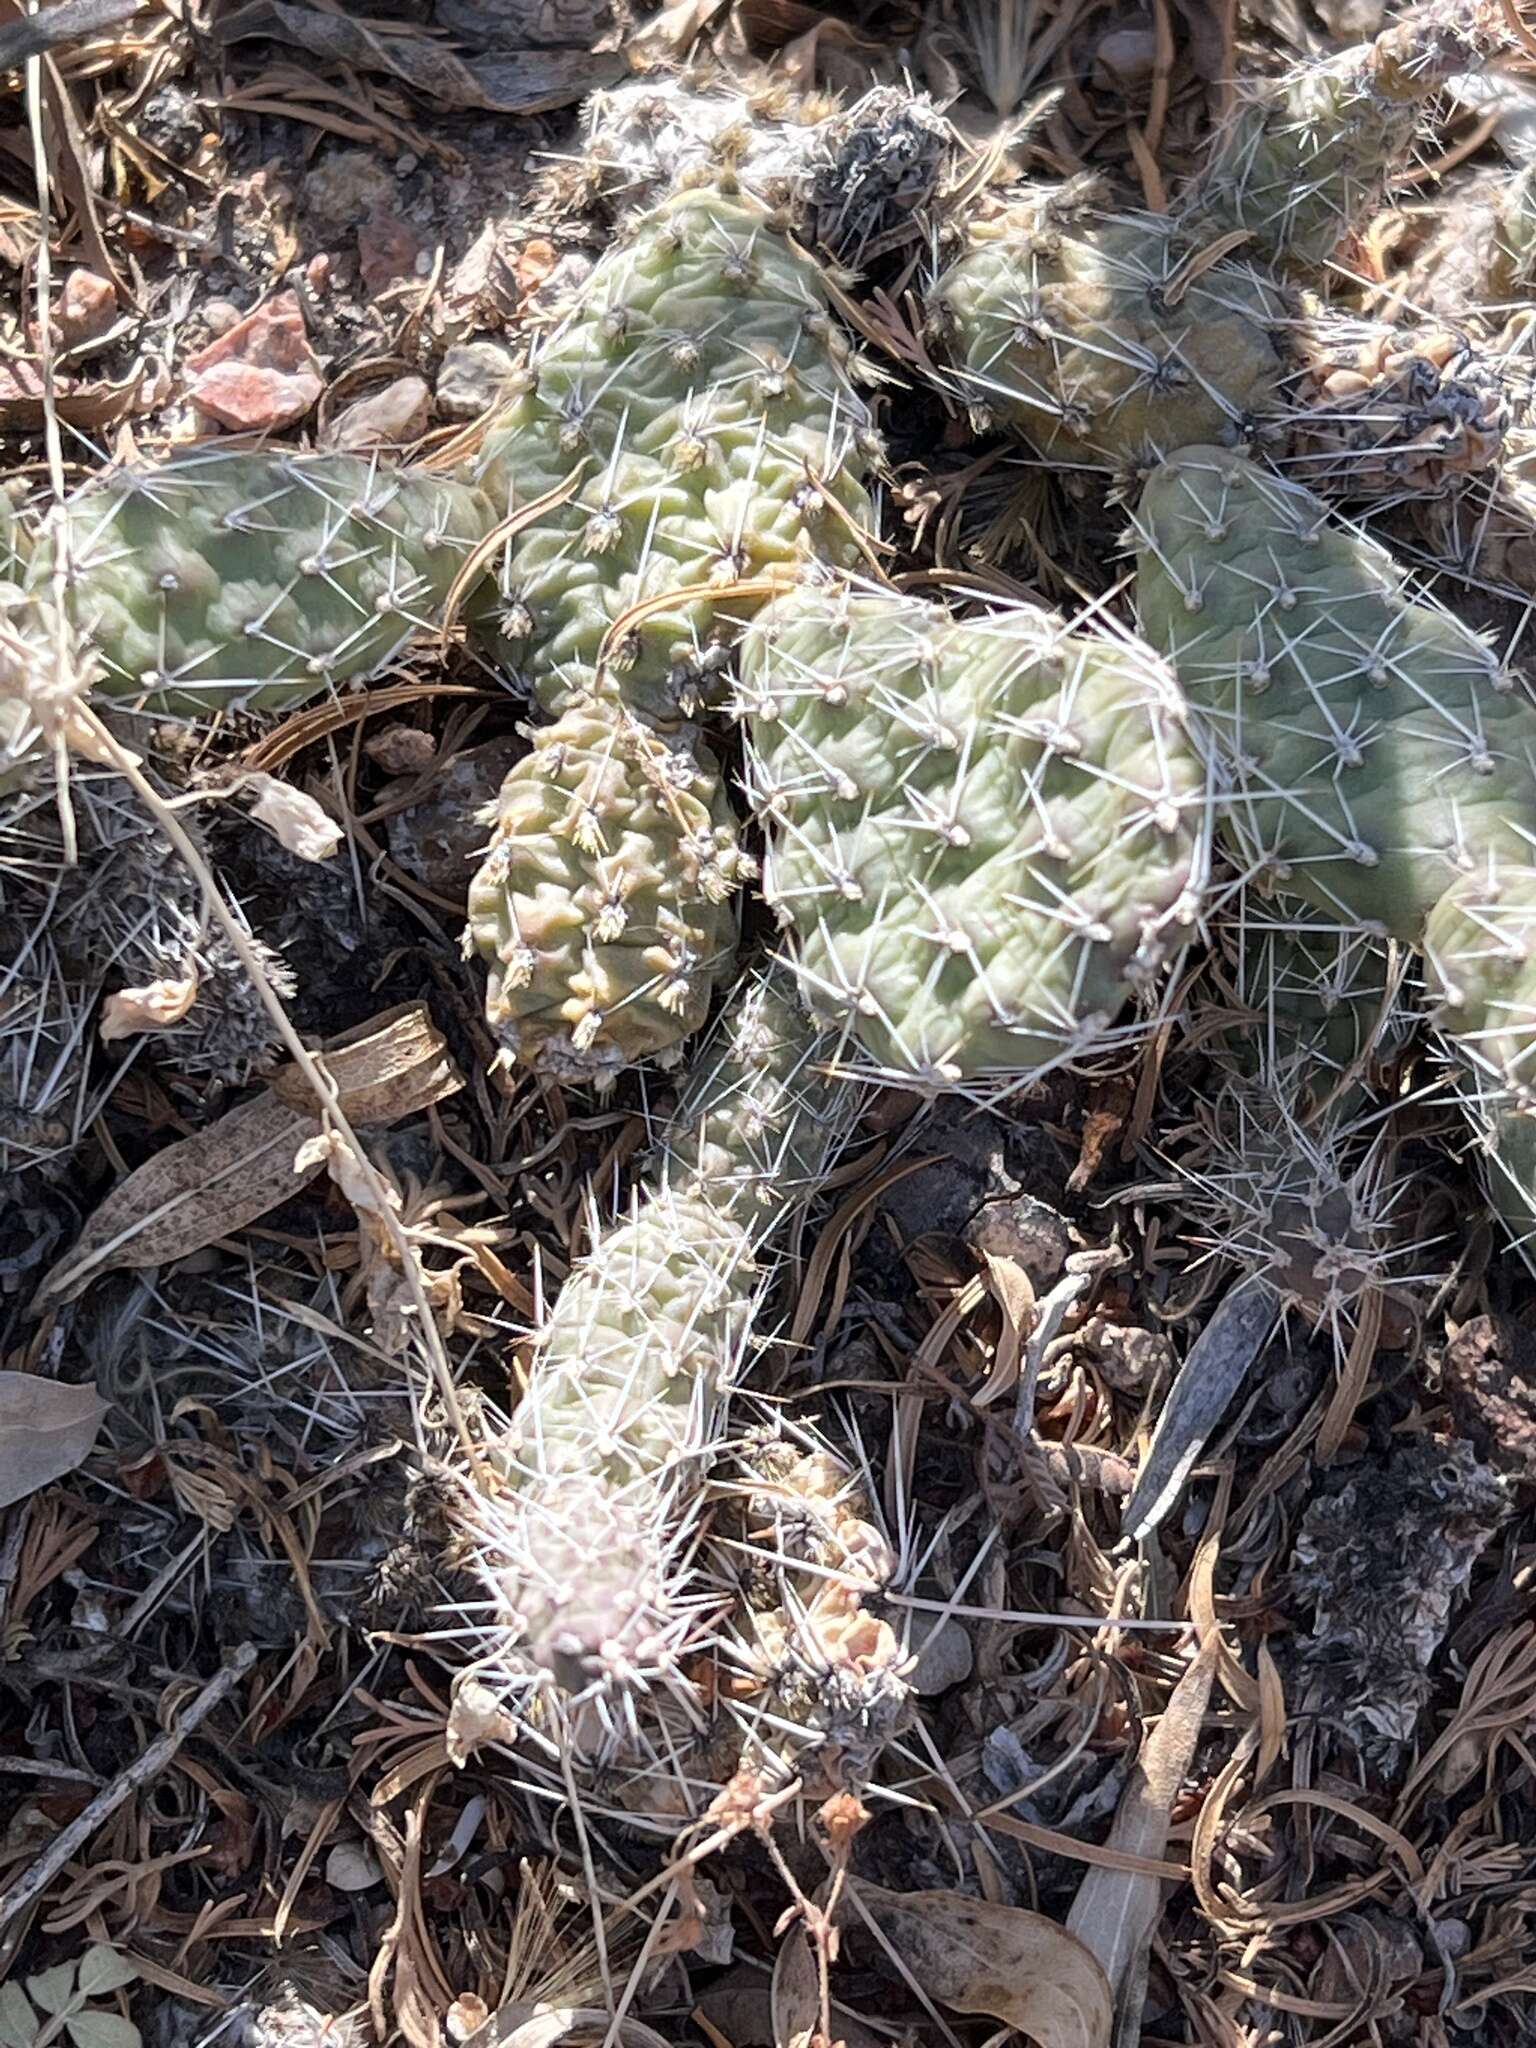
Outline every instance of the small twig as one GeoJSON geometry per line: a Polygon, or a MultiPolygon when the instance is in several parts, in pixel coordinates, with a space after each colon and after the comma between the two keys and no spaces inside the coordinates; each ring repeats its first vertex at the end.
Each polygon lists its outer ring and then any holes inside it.
{"type": "Polygon", "coordinates": [[[0,1896],[0,1930],[41,1896],[90,1837],[136,1792],[159,1776],[175,1757],[184,1742],[222,1702],[256,1661],[257,1650],[247,1643],[234,1651],[225,1667],[203,1687],[172,1728],[159,1735],[144,1752],[85,1807],[72,1823],[65,1827],[11,1889],[0,1896]]]}
{"type": "Polygon", "coordinates": [[[64,0],[59,4],[41,10],[0,29],[0,71],[9,70],[26,61],[105,28],[118,25],[144,10],[148,0],[64,0]]]}

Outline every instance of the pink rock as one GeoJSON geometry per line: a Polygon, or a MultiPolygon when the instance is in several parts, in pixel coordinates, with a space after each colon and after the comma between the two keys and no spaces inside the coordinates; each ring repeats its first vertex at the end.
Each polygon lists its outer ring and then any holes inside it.
{"type": "Polygon", "coordinates": [[[310,372],[285,373],[237,362],[215,364],[199,375],[190,391],[195,407],[206,417],[232,432],[251,433],[276,431],[296,423],[312,409],[324,389],[318,375],[310,372]]]}
{"type": "Polygon", "coordinates": [[[314,406],[323,389],[318,362],[309,346],[298,296],[292,291],[282,293],[246,317],[188,359],[189,392],[196,409],[225,428],[243,432],[273,431],[294,424],[314,406]]]}
{"type": "Polygon", "coordinates": [[[117,318],[118,306],[116,290],[108,281],[86,269],[76,269],[66,280],[57,309],[58,330],[64,347],[71,348],[99,339],[110,329],[117,318]]]}
{"type": "Polygon", "coordinates": [[[377,446],[400,445],[418,440],[426,430],[431,413],[432,393],[420,376],[407,375],[351,405],[337,418],[329,438],[336,448],[353,452],[377,446]]]}

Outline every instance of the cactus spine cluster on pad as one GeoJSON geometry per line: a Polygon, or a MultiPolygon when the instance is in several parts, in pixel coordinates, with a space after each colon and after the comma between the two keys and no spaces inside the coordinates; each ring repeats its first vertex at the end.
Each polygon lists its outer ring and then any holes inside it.
{"type": "Polygon", "coordinates": [[[491,527],[490,503],[473,485],[356,457],[204,448],[185,453],[158,467],[112,472],[47,515],[32,551],[27,587],[34,607],[52,602],[57,554],[64,560],[64,597],[73,624],[97,656],[99,690],[162,714],[203,715],[228,709],[279,710],[378,670],[414,635],[436,627],[471,549],[491,527]]]}
{"type": "Polygon", "coordinates": [[[744,647],[738,707],[752,720],[751,795],[770,839],[764,893],[794,933],[801,986],[816,1011],[842,1021],[882,1073],[932,1086],[1027,1078],[1103,1043],[1125,1003],[1186,939],[1199,907],[1206,851],[1204,771],[1183,729],[1178,693],[1165,666],[1138,644],[1072,632],[1034,606],[960,622],[939,607],[887,592],[805,590],[778,601],[754,623],[744,647]]]}
{"type": "Polygon", "coordinates": [[[508,1438],[491,1448],[501,1490],[476,1502],[481,1568],[529,1666],[574,1694],[672,1670],[697,1620],[697,1604],[686,1597],[690,1513],[719,1433],[734,1379],[747,1357],[755,1310],[772,1271],[764,1250],[818,1185],[822,1166],[847,1129],[848,1089],[819,1070],[833,1047],[807,1023],[784,976],[749,979],[736,994],[653,1166],[653,1183],[628,1220],[605,1232],[566,1282],[537,1344],[524,1397],[508,1438]]]}
{"type": "Polygon", "coordinates": [[[1138,606],[1147,636],[1168,654],[1229,781],[1224,826],[1245,870],[1365,931],[1419,948],[1437,1021],[1472,1066],[1522,1109],[1536,1100],[1536,704],[1481,639],[1452,616],[1410,593],[1403,573],[1381,547],[1331,520],[1320,500],[1220,449],[1190,450],[1152,475],[1139,510],[1138,606]]]}

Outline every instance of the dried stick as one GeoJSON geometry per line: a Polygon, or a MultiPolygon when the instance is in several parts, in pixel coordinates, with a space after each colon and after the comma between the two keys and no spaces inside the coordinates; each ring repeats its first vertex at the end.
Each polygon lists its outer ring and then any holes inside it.
{"type": "Polygon", "coordinates": [[[201,1689],[174,1726],[157,1737],[141,1755],[100,1792],[52,1842],[9,1891],[0,1896],[0,1930],[36,1900],[104,1822],[136,1791],[152,1781],[168,1766],[188,1736],[220,1705],[256,1661],[257,1649],[246,1643],[233,1652],[226,1666],[201,1689]]]}

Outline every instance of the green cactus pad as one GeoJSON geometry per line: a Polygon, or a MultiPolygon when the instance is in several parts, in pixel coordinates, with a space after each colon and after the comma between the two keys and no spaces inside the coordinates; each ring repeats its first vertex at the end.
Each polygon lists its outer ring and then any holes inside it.
{"type": "Polygon", "coordinates": [[[790,578],[809,561],[848,565],[860,559],[859,534],[872,517],[863,487],[865,411],[847,376],[848,345],[832,324],[820,270],[752,201],[698,188],[665,201],[595,268],[574,314],[537,349],[527,385],[490,432],[478,475],[517,530],[505,543],[501,632],[546,709],[557,713],[601,684],[616,684],[634,710],[655,721],[671,721],[706,698],[739,621],[765,593],[733,589],[775,573],[790,578]]]}
{"type": "Polygon", "coordinates": [[[615,705],[577,706],[535,736],[534,748],[508,775],[498,800],[489,852],[470,885],[466,951],[477,950],[490,966],[487,1016],[511,1052],[555,1077],[608,1083],[621,1066],[665,1051],[703,1023],[714,987],[732,968],[737,935],[736,882],[751,867],[737,849],[733,818],[718,777],[683,735],[665,740],[615,705]]]}
{"type": "Polygon", "coordinates": [[[968,252],[946,272],[933,298],[937,329],[946,337],[961,389],[973,413],[1002,422],[1047,455],[1096,466],[1131,468],[1193,442],[1216,441],[1237,433],[1247,416],[1276,406],[1290,361],[1282,330],[1293,311],[1277,287],[1239,262],[1192,270],[1201,240],[1163,217],[1098,212],[1091,202],[1099,181],[1084,180],[1032,196],[973,229],[968,252]]]}
{"type": "Polygon", "coordinates": [[[155,713],[200,716],[237,708],[272,712],[300,703],[326,688],[372,675],[414,635],[436,630],[470,550],[491,528],[490,501],[468,484],[349,456],[197,449],[156,468],[114,472],[88,486],[46,522],[31,560],[30,589],[40,607],[51,600],[55,548],[68,547],[65,595],[72,619],[99,661],[98,689],[109,696],[142,702],[155,713]]]}
{"type": "Polygon", "coordinates": [[[1152,474],[1138,510],[1137,600],[1143,631],[1174,663],[1190,705],[1235,771],[1236,793],[1227,816],[1247,860],[1324,909],[1417,945],[1429,909],[1529,807],[1531,708],[1482,640],[1449,614],[1410,593],[1405,575],[1383,548],[1330,518],[1321,500],[1222,449],[1187,450],[1152,474]]]}
{"type": "Polygon", "coordinates": [[[1144,632],[1173,659],[1187,696],[1231,780],[1224,827],[1244,865],[1344,921],[1422,949],[1443,1024],[1467,1054],[1527,1097],[1536,1014],[1536,704],[1479,637],[1449,614],[1412,594],[1392,557],[1354,530],[1330,522],[1321,501],[1218,448],[1188,451],[1153,474],[1139,509],[1138,603],[1144,632]]]}
{"type": "Polygon", "coordinates": [[[819,1013],[837,1017],[884,1073],[930,1086],[1033,1075],[1102,1043],[1134,989],[1145,987],[1186,935],[1199,907],[1205,856],[1203,767],[1184,735],[1179,696],[1165,667],[1138,645],[1072,633],[1034,607],[960,623],[939,608],[891,594],[805,591],[777,603],[754,624],[744,647],[739,707],[752,718],[751,794],[771,840],[765,893],[794,933],[802,993],[819,1013]]]}
{"type": "Polygon", "coordinates": [[[1215,227],[1243,230],[1253,247],[1285,266],[1308,272],[1322,271],[1348,231],[1364,227],[1391,177],[1406,163],[1419,133],[1424,103],[1456,74],[1475,69],[1490,39],[1458,11],[1432,4],[1387,27],[1376,39],[1319,60],[1306,60],[1277,77],[1248,87],[1212,145],[1208,159],[1182,207],[1215,227]]]}
{"type": "Polygon", "coordinates": [[[934,295],[934,326],[974,417],[1015,430],[1042,455],[1117,471],[1127,478],[1185,446],[1250,444],[1315,486],[1343,496],[1380,497],[1440,490],[1448,478],[1492,467],[1502,450],[1506,408],[1499,372],[1459,335],[1407,330],[1298,307],[1256,271],[1234,260],[1201,262],[1209,231],[1160,216],[1105,213],[1094,205],[1099,181],[1081,178],[1054,190],[1033,193],[971,230],[969,250],[944,276],[934,295]]]}

